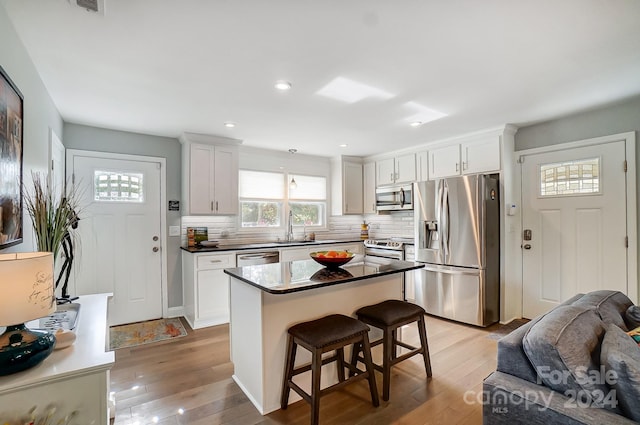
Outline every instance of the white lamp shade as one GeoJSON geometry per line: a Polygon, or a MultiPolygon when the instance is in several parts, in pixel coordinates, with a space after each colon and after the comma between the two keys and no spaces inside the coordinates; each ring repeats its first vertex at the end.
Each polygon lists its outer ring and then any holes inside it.
{"type": "Polygon", "coordinates": [[[8,326],[21,324],[50,314],[56,311],[56,303],[54,291],[54,266],[52,253],[46,252],[34,252],[32,253],[22,253],[0,254],[0,326],[8,326]]]}

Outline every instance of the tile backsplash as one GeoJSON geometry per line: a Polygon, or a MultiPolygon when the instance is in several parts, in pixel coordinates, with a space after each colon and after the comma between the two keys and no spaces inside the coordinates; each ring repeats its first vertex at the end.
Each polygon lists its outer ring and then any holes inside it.
{"type": "MultiPolygon", "coordinates": [[[[374,239],[385,239],[393,237],[413,237],[414,232],[413,219],[413,210],[386,214],[332,216],[328,217],[328,229],[320,231],[308,230],[306,232],[315,231],[317,240],[338,239],[359,239],[361,227],[363,220],[369,225],[369,238],[374,239]]],[[[284,237],[284,231],[280,229],[276,231],[266,229],[256,230],[238,229],[238,220],[236,216],[183,216],[181,222],[181,245],[186,246],[186,228],[196,226],[207,226],[210,240],[220,240],[222,244],[252,243],[274,241],[284,237]]],[[[302,231],[295,230],[295,237],[302,237],[302,231]]]]}

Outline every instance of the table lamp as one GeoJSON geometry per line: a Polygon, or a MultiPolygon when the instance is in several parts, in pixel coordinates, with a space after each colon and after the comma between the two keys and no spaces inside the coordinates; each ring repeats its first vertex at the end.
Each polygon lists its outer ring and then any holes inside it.
{"type": "Polygon", "coordinates": [[[0,335],[0,375],[7,375],[27,369],[36,365],[45,359],[53,350],[55,343],[55,337],[51,332],[36,330],[29,330],[23,323],[46,316],[56,311],[53,276],[53,254],[46,252],[34,252],[32,253],[22,253],[0,254],[0,326],[6,326],[5,332],[0,335]]]}

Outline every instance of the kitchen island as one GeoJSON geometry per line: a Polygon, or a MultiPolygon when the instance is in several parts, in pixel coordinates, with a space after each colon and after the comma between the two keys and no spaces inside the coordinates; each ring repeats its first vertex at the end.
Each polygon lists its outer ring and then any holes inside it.
{"type": "MultiPolygon", "coordinates": [[[[280,408],[280,398],[284,367],[287,329],[297,323],[336,313],[352,316],[357,308],[389,299],[402,299],[403,289],[403,273],[424,267],[420,264],[381,258],[357,255],[351,262],[338,269],[327,269],[310,259],[306,260],[224,269],[225,273],[231,276],[230,293],[230,328],[231,360],[234,365],[233,379],[262,414],[267,414],[280,408]]],[[[338,380],[334,364],[323,366],[321,387],[325,388],[338,380]]],[[[303,349],[298,351],[295,364],[300,365],[310,362],[310,353],[303,349]]],[[[310,373],[298,376],[300,386],[308,392],[310,384],[310,373]]],[[[292,392],[289,403],[297,401],[300,397],[292,392]]]]}

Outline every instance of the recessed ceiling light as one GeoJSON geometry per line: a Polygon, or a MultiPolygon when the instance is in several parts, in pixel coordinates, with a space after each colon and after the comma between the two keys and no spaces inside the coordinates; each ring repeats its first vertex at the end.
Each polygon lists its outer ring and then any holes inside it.
{"type": "Polygon", "coordinates": [[[280,80],[275,83],[274,87],[279,90],[286,91],[284,90],[289,90],[292,86],[292,84],[290,82],[282,80],[280,80]]]}
{"type": "Polygon", "coordinates": [[[421,121],[415,121],[409,124],[413,127],[418,127],[423,124],[421,121]]]}
{"type": "Polygon", "coordinates": [[[229,128],[233,128],[237,125],[233,122],[225,122],[224,125],[225,127],[229,128]]]}
{"type": "Polygon", "coordinates": [[[344,148],[345,148],[349,145],[345,144],[340,144],[339,147],[344,148]]]}

